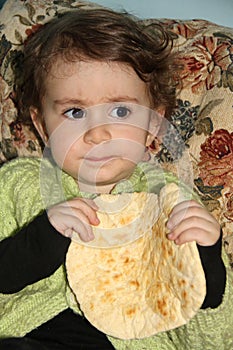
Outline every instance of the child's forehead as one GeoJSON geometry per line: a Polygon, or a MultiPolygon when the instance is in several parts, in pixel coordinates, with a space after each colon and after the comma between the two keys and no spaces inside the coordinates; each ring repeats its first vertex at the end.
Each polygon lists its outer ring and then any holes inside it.
{"type": "Polygon", "coordinates": [[[123,90],[132,89],[136,91],[139,89],[145,89],[146,84],[137,74],[132,67],[127,64],[120,62],[110,62],[90,60],[76,60],[72,62],[69,62],[59,59],[52,64],[50,69],[46,75],[46,85],[48,85],[59,82],[61,84],[77,84],[80,88],[91,83],[91,87],[105,87],[114,89],[114,87],[123,90]]]}
{"type": "Polygon", "coordinates": [[[47,73],[51,78],[53,77],[57,78],[58,77],[63,78],[71,76],[75,74],[83,75],[104,73],[108,72],[111,73],[115,73],[119,74],[119,72],[126,76],[135,76],[136,74],[133,68],[129,64],[122,62],[98,60],[94,60],[86,58],[80,59],[79,58],[71,60],[67,60],[62,57],[58,57],[50,62],[50,67],[48,71],[47,69],[47,73]]]}
{"type": "Polygon", "coordinates": [[[126,100],[133,103],[148,105],[148,96],[146,87],[146,83],[141,80],[132,68],[124,63],[95,61],[82,61],[70,62],[58,61],[52,66],[50,74],[46,78],[46,89],[52,100],[66,100],[71,97],[75,98],[78,96],[79,100],[87,101],[87,105],[106,103],[117,100],[122,101],[126,100]]]}

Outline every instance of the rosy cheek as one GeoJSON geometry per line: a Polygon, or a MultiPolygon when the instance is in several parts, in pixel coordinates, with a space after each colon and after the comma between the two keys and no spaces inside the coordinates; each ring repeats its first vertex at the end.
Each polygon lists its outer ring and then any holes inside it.
{"type": "Polygon", "coordinates": [[[48,144],[51,149],[54,159],[60,164],[64,162],[66,157],[71,151],[75,144],[80,140],[80,136],[74,129],[60,126],[54,130],[50,136],[48,142],[48,144]]]}

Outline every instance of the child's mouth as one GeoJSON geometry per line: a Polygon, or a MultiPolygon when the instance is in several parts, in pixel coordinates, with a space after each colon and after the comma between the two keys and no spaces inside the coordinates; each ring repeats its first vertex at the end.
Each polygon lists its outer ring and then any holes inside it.
{"type": "Polygon", "coordinates": [[[117,158],[118,158],[118,157],[114,155],[115,156],[108,156],[92,157],[88,157],[84,159],[84,161],[92,163],[103,163],[111,161],[117,158]]]}

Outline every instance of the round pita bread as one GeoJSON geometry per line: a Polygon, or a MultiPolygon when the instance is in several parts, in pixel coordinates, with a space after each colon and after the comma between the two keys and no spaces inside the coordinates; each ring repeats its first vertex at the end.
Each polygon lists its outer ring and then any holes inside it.
{"type": "Polygon", "coordinates": [[[82,241],[79,237],[77,233],[74,232],[72,239],[73,240],[83,245],[101,248],[106,248],[119,247],[134,241],[143,236],[146,232],[151,230],[151,228],[159,216],[159,208],[157,195],[150,193],[140,192],[142,193],[127,193],[115,195],[103,194],[99,196],[94,200],[98,207],[99,208],[97,214],[101,224],[92,227],[95,238],[94,240],[87,242],[82,241]],[[142,218],[142,212],[143,214],[143,221],[142,218]]]}
{"type": "MultiPolygon", "coordinates": [[[[206,282],[198,251],[195,243],[187,243],[181,246],[177,246],[166,238],[166,221],[171,210],[178,201],[182,200],[178,186],[170,183],[163,188],[158,198],[155,194],[141,193],[135,193],[130,195],[133,200],[128,202],[127,210],[134,206],[131,217],[130,222],[139,217],[138,228],[146,227],[143,233],[139,232],[137,239],[122,246],[107,248],[101,248],[81,245],[77,242],[71,242],[67,255],[66,264],[68,280],[80,307],[86,318],[97,328],[108,335],[123,339],[131,339],[148,337],[160,332],[172,329],[183,325],[196,314],[203,302],[206,292],[206,282]],[[148,212],[148,206],[142,204],[147,198],[151,206],[148,212]],[[155,216],[151,214],[154,210],[155,216]],[[151,224],[147,221],[151,219],[151,224]]],[[[108,234],[111,235],[112,223],[124,222],[126,207],[103,215],[99,212],[102,227],[107,228],[111,222],[108,234]],[[110,221],[106,218],[110,216],[110,221]]],[[[104,202],[114,202],[113,195],[104,195],[104,202]]],[[[124,233],[124,224],[120,229],[124,233]]],[[[125,193],[118,196],[125,196],[125,193]]]]}

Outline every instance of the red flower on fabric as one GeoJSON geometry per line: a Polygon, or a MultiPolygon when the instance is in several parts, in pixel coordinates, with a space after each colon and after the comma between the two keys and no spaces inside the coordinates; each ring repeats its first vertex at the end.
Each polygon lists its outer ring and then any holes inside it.
{"type": "Polygon", "coordinates": [[[229,133],[228,131],[223,129],[219,129],[214,132],[213,135],[206,139],[205,143],[201,145],[200,160],[199,164],[200,176],[204,184],[208,186],[217,186],[219,185],[231,187],[233,188],[233,133],[229,133]]]}
{"type": "Polygon", "coordinates": [[[12,122],[10,125],[11,135],[12,133],[14,142],[18,144],[18,145],[23,144],[25,143],[26,139],[26,137],[23,130],[22,125],[21,123],[16,121],[17,122],[12,122]]]}
{"type": "Polygon", "coordinates": [[[181,73],[181,77],[185,86],[191,86],[192,91],[195,93],[200,93],[204,90],[210,90],[220,82],[221,78],[222,72],[227,70],[232,63],[231,55],[233,54],[233,49],[231,44],[227,40],[219,43],[218,38],[205,36],[194,41],[191,48],[189,52],[185,52],[181,56],[181,60],[184,66],[183,72],[181,73]]]}
{"type": "Polygon", "coordinates": [[[228,219],[232,221],[233,219],[233,194],[232,192],[228,192],[226,193],[225,193],[223,198],[224,200],[224,208],[225,208],[224,212],[224,216],[228,219]]]}
{"type": "Polygon", "coordinates": [[[31,25],[33,26],[31,27],[26,29],[25,32],[27,36],[27,37],[24,42],[24,45],[26,45],[28,41],[28,40],[33,34],[37,32],[39,28],[43,26],[43,25],[38,23],[38,24],[31,25]]]}
{"type": "Polygon", "coordinates": [[[172,30],[175,33],[187,39],[193,38],[195,36],[200,32],[201,32],[206,28],[208,27],[209,23],[208,21],[202,20],[190,20],[190,21],[183,22],[185,21],[178,22],[180,21],[175,22],[174,26],[172,30]]]}

